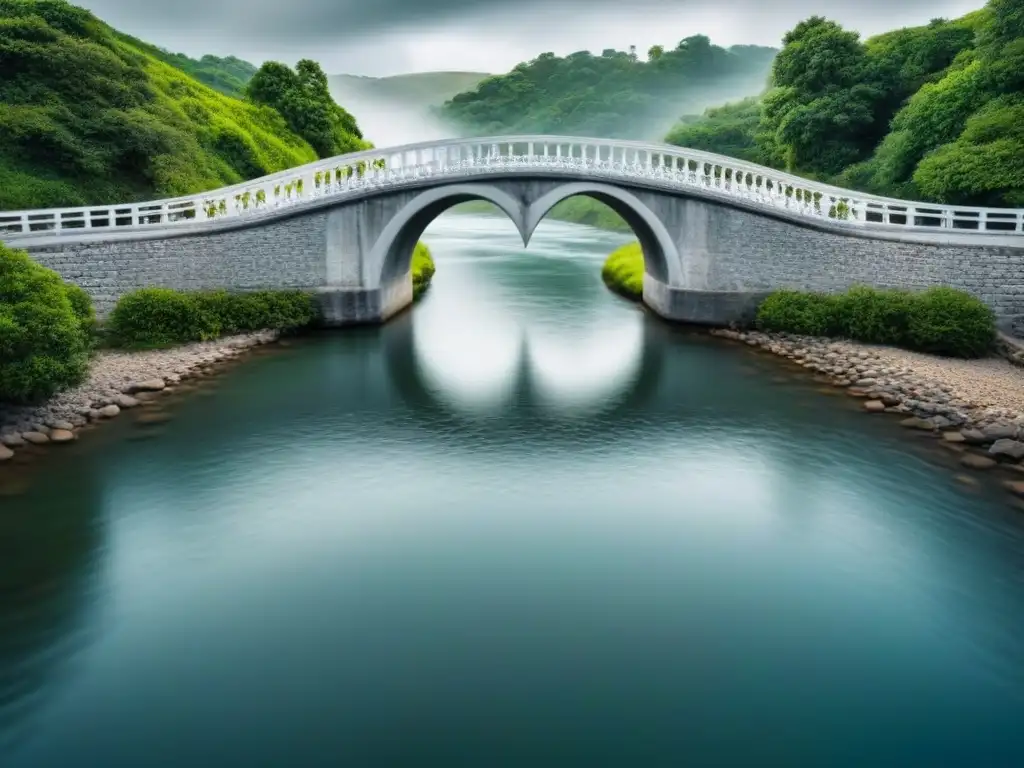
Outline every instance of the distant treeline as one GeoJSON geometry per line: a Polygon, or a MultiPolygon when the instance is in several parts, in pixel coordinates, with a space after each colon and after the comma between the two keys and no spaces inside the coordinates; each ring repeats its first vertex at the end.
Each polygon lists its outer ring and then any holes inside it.
{"type": "Polygon", "coordinates": [[[584,50],[562,58],[545,52],[532,61],[519,64],[507,74],[487,77],[472,90],[457,95],[444,104],[440,114],[469,133],[479,135],[509,133],[544,133],[637,139],[648,138],[656,125],[659,136],[678,116],[724,99],[760,92],[764,87],[777,49],[754,46],[738,46],[727,49],[713,45],[703,34],[686,38],[672,49],[654,45],[642,60],[632,48],[629,52],[607,49],[598,56],[584,50]]]}

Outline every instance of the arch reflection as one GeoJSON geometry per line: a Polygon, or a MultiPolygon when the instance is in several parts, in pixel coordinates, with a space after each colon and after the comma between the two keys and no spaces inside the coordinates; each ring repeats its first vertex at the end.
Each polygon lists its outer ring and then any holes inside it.
{"type": "MultiPolygon", "coordinates": [[[[419,325],[411,314],[395,319],[388,327],[383,339],[386,365],[391,382],[407,405],[434,420],[439,415],[468,426],[475,422],[508,419],[553,422],[584,416],[610,416],[640,407],[654,396],[662,375],[664,348],[657,322],[638,312],[610,327],[581,330],[569,328],[547,329],[542,326],[521,327],[512,320],[476,313],[469,307],[465,315],[455,313],[443,324],[419,325]]],[[[592,422],[596,430],[605,422],[592,422]]]]}

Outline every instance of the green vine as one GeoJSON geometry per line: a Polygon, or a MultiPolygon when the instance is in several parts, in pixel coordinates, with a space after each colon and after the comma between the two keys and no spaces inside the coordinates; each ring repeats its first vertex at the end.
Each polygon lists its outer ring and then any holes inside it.
{"type": "Polygon", "coordinates": [[[845,198],[838,201],[830,207],[829,213],[829,217],[839,220],[847,220],[850,216],[851,210],[846,199],[845,198]]]}
{"type": "Polygon", "coordinates": [[[266,195],[264,189],[258,189],[255,196],[256,204],[259,205],[266,203],[266,195]]]}
{"type": "Polygon", "coordinates": [[[323,173],[319,171],[314,174],[314,184],[316,188],[321,188],[323,181],[323,173]]]}
{"type": "Polygon", "coordinates": [[[218,213],[223,215],[227,213],[227,205],[226,200],[222,198],[218,201],[217,208],[218,213]]]}
{"type": "Polygon", "coordinates": [[[303,191],[303,181],[300,177],[295,183],[296,193],[301,196],[303,191]]]}
{"type": "Polygon", "coordinates": [[[205,211],[207,218],[212,218],[216,216],[218,209],[215,201],[211,199],[203,200],[203,207],[205,211]]]}

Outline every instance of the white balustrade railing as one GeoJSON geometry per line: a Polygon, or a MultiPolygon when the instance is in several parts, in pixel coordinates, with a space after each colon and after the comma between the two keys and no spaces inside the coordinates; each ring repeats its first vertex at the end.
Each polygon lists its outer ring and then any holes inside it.
{"type": "Polygon", "coordinates": [[[908,201],[853,192],[720,155],[666,145],[610,140],[540,136],[511,136],[505,137],[444,140],[385,149],[375,149],[332,158],[205,193],[157,201],[107,206],[0,212],[0,238],[9,241],[40,235],[66,235],[190,226],[213,220],[253,218],[313,200],[365,195],[368,190],[397,188],[429,178],[456,179],[485,174],[544,173],[583,174],[613,182],[632,179],[679,191],[701,189],[711,196],[729,197],[811,218],[838,220],[868,228],[915,230],[954,229],[966,234],[1024,234],[1024,210],[942,205],[908,201]]]}

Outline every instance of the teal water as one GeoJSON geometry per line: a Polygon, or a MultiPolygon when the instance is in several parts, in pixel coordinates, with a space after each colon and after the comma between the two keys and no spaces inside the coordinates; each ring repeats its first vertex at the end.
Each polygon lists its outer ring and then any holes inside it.
{"type": "Polygon", "coordinates": [[[622,239],[574,225],[544,224],[526,252],[505,220],[455,215],[436,222],[425,236],[439,262],[434,284],[419,307],[384,328],[321,335],[252,357],[201,393],[174,400],[167,425],[142,428],[125,417],[37,465],[22,494],[0,496],[0,763],[4,768],[216,766],[659,766],[664,765],[1007,766],[1024,764],[1024,518],[997,489],[963,487],[924,440],[910,438],[885,417],[872,417],[745,348],[667,328],[610,295],[599,282],[600,261],[622,239]]]}

